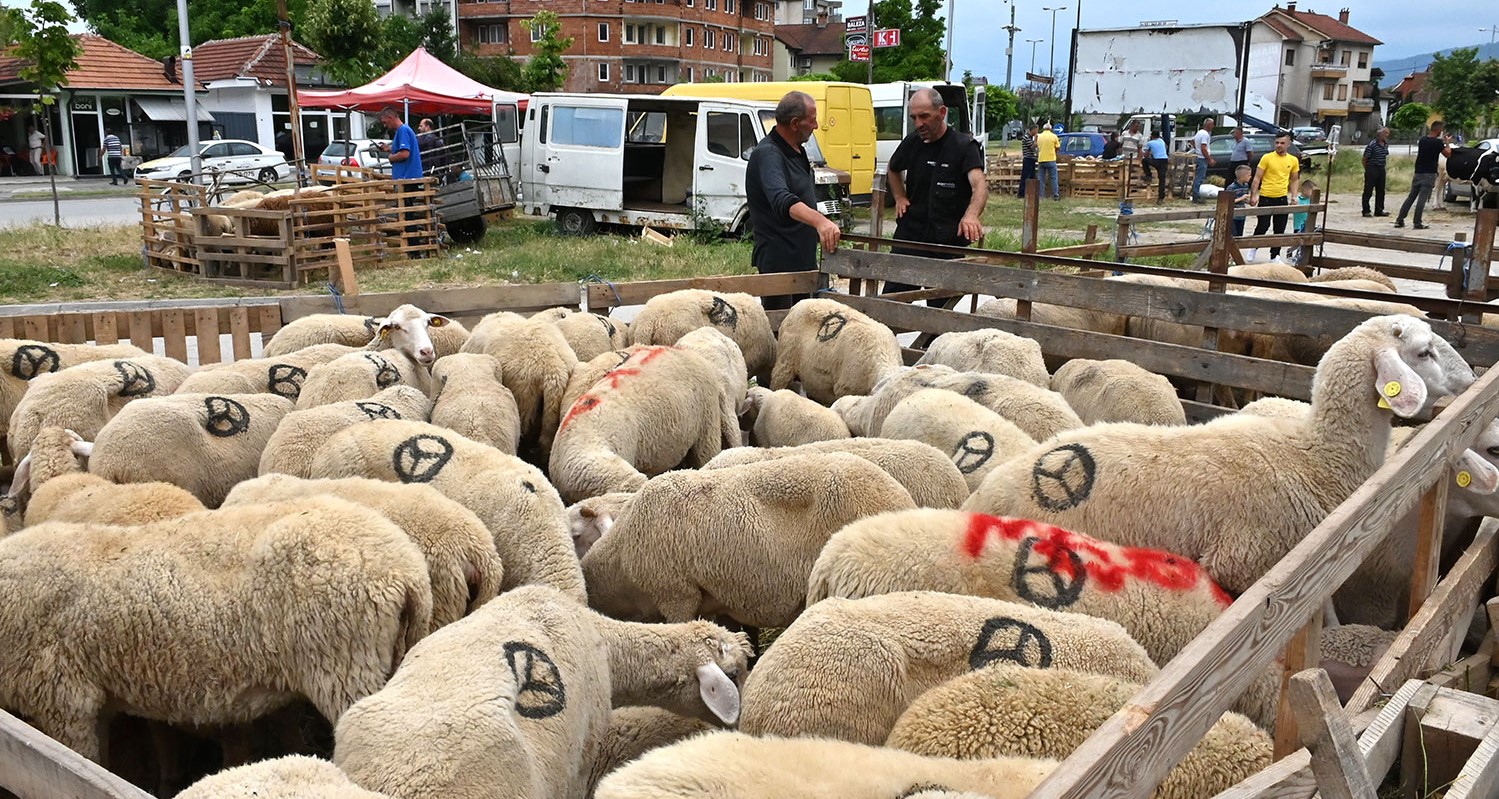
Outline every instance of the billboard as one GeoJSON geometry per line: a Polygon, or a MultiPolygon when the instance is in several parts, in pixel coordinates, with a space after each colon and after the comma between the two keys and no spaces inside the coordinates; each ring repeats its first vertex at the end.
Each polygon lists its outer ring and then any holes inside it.
{"type": "Polygon", "coordinates": [[[1092,114],[1124,114],[1193,111],[1232,112],[1239,109],[1244,92],[1249,23],[1182,25],[1155,23],[1142,27],[1077,31],[1071,91],[1073,113],[1092,114]]]}

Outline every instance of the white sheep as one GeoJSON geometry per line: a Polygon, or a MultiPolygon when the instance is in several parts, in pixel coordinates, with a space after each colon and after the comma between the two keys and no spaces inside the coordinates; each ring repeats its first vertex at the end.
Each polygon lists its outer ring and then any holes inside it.
{"type": "Polygon", "coordinates": [[[177,389],[177,393],[202,393],[221,394],[268,393],[297,401],[309,370],[357,350],[341,344],[329,343],[316,345],[277,356],[205,365],[187,377],[177,389]]]}
{"type": "Polygon", "coordinates": [[[429,367],[421,364],[398,349],[383,351],[356,350],[310,369],[303,383],[296,401],[297,410],[303,410],[333,403],[366,400],[380,392],[398,385],[412,386],[425,394],[430,393],[432,385],[429,367]]]}
{"type": "Polygon", "coordinates": [[[685,289],[657,295],[649,299],[633,320],[630,330],[630,343],[634,345],[674,345],[690,331],[703,327],[713,327],[734,341],[743,352],[748,374],[767,380],[776,360],[776,341],[767,314],[757,297],[744,293],[719,293],[698,289],[685,289]]]}
{"type": "Polygon", "coordinates": [[[541,315],[527,319],[511,312],[489,315],[479,324],[460,352],[492,355],[500,365],[503,383],[512,394],[518,410],[523,445],[538,447],[544,453],[551,449],[563,411],[562,398],[572,372],[578,365],[577,357],[552,319],[541,315]]]}
{"type": "MultiPolygon", "coordinates": [[[[284,326],[264,345],[264,358],[278,358],[309,347],[324,344],[338,344],[353,348],[362,348],[377,340],[385,318],[338,314],[313,314],[293,320],[284,326]]],[[[427,319],[429,334],[437,358],[457,352],[468,339],[469,333],[459,322],[439,315],[431,316],[444,320],[434,325],[427,319]]]]}
{"type": "Polygon", "coordinates": [[[201,779],[177,795],[174,799],[389,799],[384,795],[360,788],[331,762],[308,756],[287,756],[228,769],[201,779]]]}
{"type": "Polygon", "coordinates": [[[1002,661],[1043,668],[1056,667],[1108,674],[1139,682],[1151,680],[1158,670],[1143,648],[1116,622],[998,600],[933,592],[903,592],[852,600],[831,598],[810,606],[761,656],[745,685],[741,730],[756,735],[822,736],[875,745],[882,744],[901,712],[918,694],[967,671],[1002,661]]]}
{"type": "Polygon", "coordinates": [[[751,437],[757,447],[795,446],[819,441],[849,438],[850,433],[847,426],[837,413],[828,408],[787,389],[772,392],[768,388],[756,387],[748,391],[746,411],[742,418],[751,425],[751,437]]]}
{"type": "Polygon", "coordinates": [[[116,483],[169,482],[188,490],[209,507],[216,507],[235,484],[256,475],[265,446],[281,420],[292,410],[292,401],[270,394],[178,394],[132,401],[104,426],[96,438],[89,463],[89,472],[116,483]]]}
{"type": "Polygon", "coordinates": [[[1322,272],[1310,278],[1308,282],[1317,283],[1334,283],[1351,280],[1368,281],[1379,283],[1383,285],[1384,289],[1392,293],[1398,293],[1398,288],[1392,279],[1384,273],[1368,267],[1358,266],[1342,267],[1322,272]]]}
{"type": "Polygon", "coordinates": [[[102,762],[101,732],[114,708],[126,708],[137,717],[177,724],[215,725],[247,722],[304,696],[332,723],[349,705],[380,688],[406,652],[426,631],[432,601],[426,563],[406,535],[375,511],[327,496],[295,502],[209,511],[135,527],[47,523],[0,540],[0,584],[7,585],[0,620],[0,703],[83,756],[102,762]],[[58,641],[69,641],[70,658],[53,658],[58,641]]]}
{"type": "Polygon", "coordinates": [[[1060,394],[1013,377],[969,372],[955,372],[946,366],[927,365],[897,370],[874,388],[871,396],[854,399],[845,398],[833,407],[841,413],[854,435],[874,435],[882,428],[885,418],[901,400],[922,389],[937,388],[962,394],[1013,423],[1033,439],[1040,441],[1058,433],[1083,427],[1083,422],[1060,394]]]}
{"type": "Polygon", "coordinates": [[[1425,322],[1401,315],[1370,319],[1341,339],[1321,361],[1314,380],[1311,416],[1303,420],[1230,415],[1196,426],[1164,427],[1120,423],[1099,425],[1061,434],[995,469],[964,505],[965,510],[1044,521],[1125,545],[1162,549],[1197,561],[1229,593],[1242,593],[1366,480],[1383,461],[1391,427],[1388,407],[1402,417],[1413,416],[1437,396],[1458,394],[1474,382],[1472,370],[1425,322]]]}
{"type": "Polygon", "coordinates": [[[626,347],[630,342],[630,324],[595,313],[574,313],[557,320],[555,324],[580,362],[586,362],[605,352],[626,347]]]}
{"type": "MultiPolygon", "coordinates": [[[[951,679],[916,698],[897,721],[884,745],[925,756],[970,759],[1005,757],[1065,758],[1133,697],[1141,685],[1111,676],[1057,668],[1043,669],[1007,664],[997,664],[951,679]]],[[[1240,714],[1225,713],[1169,772],[1151,795],[1152,799],[1198,799],[1216,795],[1272,764],[1273,744],[1271,737],[1240,714]]]]}
{"type": "Polygon", "coordinates": [[[1031,339],[994,329],[944,333],[936,338],[916,364],[938,364],[947,366],[957,371],[1007,375],[1047,389],[1049,378],[1039,343],[1031,339]]]}
{"type": "Polygon", "coordinates": [[[586,597],[581,570],[567,530],[566,510],[556,491],[539,470],[517,458],[433,425],[408,420],[378,420],[343,430],[329,439],[312,459],[311,478],[366,477],[392,482],[427,483],[475,513],[490,531],[504,567],[503,591],[525,584],[546,584],[583,601],[586,597]]]}
{"type": "Polygon", "coordinates": [[[635,492],[614,492],[580,500],[567,508],[568,525],[576,552],[580,560],[595,543],[612,528],[614,522],[635,498],[635,492]]]}
{"type": "Polygon", "coordinates": [[[474,353],[457,353],[439,359],[432,368],[432,387],[433,401],[430,421],[436,425],[448,428],[468,438],[488,445],[508,454],[517,453],[521,430],[519,413],[514,396],[504,384],[502,370],[498,361],[490,355],[474,353]]]}
{"type": "MultiPolygon", "coordinates": [[[[1298,268],[1291,265],[1275,262],[1236,265],[1228,267],[1227,273],[1231,276],[1288,282],[1303,283],[1309,282],[1307,276],[1298,268]]],[[[1204,287],[1208,284],[1204,281],[1193,281],[1199,286],[1204,287]]],[[[1230,290],[1237,290],[1238,286],[1230,286],[1230,290]]]]}
{"type": "Polygon", "coordinates": [[[736,403],[721,373],[705,355],[685,348],[660,346],[637,349],[573,402],[562,419],[551,452],[548,472],[564,499],[571,502],[604,493],[636,490],[650,477],[676,467],[684,461],[700,466],[718,454],[725,444],[733,448],[741,443],[736,403]]]}
{"type": "Polygon", "coordinates": [[[903,365],[901,347],[889,328],[851,307],[830,299],[806,299],[795,304],[779,326],[778,350],[769,386],[773,390],[788,388],[793,381],[800,381],[803,393],[815,401],[828,406],[840,396],[869,394],[878,380],[903,365]]]}
{"type": "Polygon", "coordinates": [[[817,442],[794,447],[766,448],[744,447],[725,450],[702,467],[707,470],[811,454],[844,452],[856,455],[875,464],[901,484],[918,507],[956,508],[965,500],[969,492],[962,474],[946,454],[925,443],[872,438],[855,438],[817,442]]]}
{"type": "MultiPolygon", "coordinates": [[[[1033,303],[1029,321],[1036,324],[1080,330],[1119,336],[1125,335],[1127,316],[1108,312],[1041,303],[1033,303]]],[[[1011,298],[994,298],[981,303],[974,311],[975,315],[998,319],[1018,320],[1017,301],[1011,298]]]]}
{"type": "Polygon", "coordinates": [[[726,731],[702,735],[650,752],[606,777],[598,786],[596,799],[762,799],[860,797],[891,799],[932,795],[936,790],[943,799],[976,794],[987,799],[1023,799],[1056,768],[1056,761],[1022,758],[965,761],[924,757],[897,750],[826,739],[761,737],[726,731]]]}
{"type": "Polygon", "coordinates": [[[593,796],[599,781],[608,774],[652,750],[666,746],[689,737],[714,730],[714,726],[703,720],[681,715],[661,708],[645,706],[616,707],[610,712],[609,724],[590,773],[586,795],[593,796]]]}
{"type": "Polygon", "coordinates": [[[242,482],[226,498],[223,507],[261,504],[319,496],[334,496],[375,510],[399,527],[420,549],[428,565],[434,604],[427,633],[458,620],[498,595],[504,571],[489,531],[475,514],[430,486],[418,484],[395,484],[362,478],[305,480],[280,473],[242,482]]]}
{"type": "Polygon", "coordinates": [[[608,727],[611,705],[650,704],[692,716],[712,713],[720,722],[733,724],[739,713],[738,678],[751,652],[745,637],[700,620],[678,625],[643,625],[613,621],[592,612],[557,591],[543,586],[529,586],[504,594],[469,617],[433,634],[413,649],[384,689],[351,707],[335,727],[335,762],[363,787],[397,796],[442,796],[457,799],[582,799],[608,727]]]}
{"type": "Polygon", "coordinates": [[[962,474],[970,491],[976,489],[991,470],[1007,459],[1032,447],[1036,441],[1009,420],[958,393],[937,389],[923,389],[906,397],[886,416],[879,433],[881,438],[914,440],[928,444],[948,454],[954,464],[962,474]]]}
{"type": "Polygon", "coordinates": [[[1346,703],[1368,676],[1374,665],[1380,661],[1399,633],[1370,625],[1342,624],[1323,628],[1320,638],[1321,667],[1327,672],[1338,694],[1340,702],[1346,703]]]}
{"type": "Polygon", "coordinates": [[[1061,367],[1051,378],[1050,388],[1061,395],[1085,423],[1090,425],[1102,422],[1131,422],[1160,425],[1185,425],[1186,421],[1184,410],[1175,389],[1167,378],[1150,372],[1129,361],[1117,359],[1103,360],[1074,359],[1061,367]]]}
{"type": "Polygon", "coordinates": [[[614,369],[624,364],[634,353],[646,350],[646,347],[629,347],[604,352],[585,362],[580,363],[573,372],[563,393],[561,408],[570,409],[579,398],[614,369]]]}
{"type": "Polygon", "coordinates": [[[257,472],[261,475],[280,473],[309,478],[313,459],[318,449],[335,434],[351,426],[379,419],[405,419],[415,421],[426,421],[432,402],[417,388],[399,383],[366,399],[343,401],[290,412],[281,421],[266,443],[261,455],[257,472]]]}
{"type": "MultiPolygon", "coordinates": [[[[8,432],[9,420],[29,387],[30,381],[39,376],[89,361],[133,358],[149,354],[130,344],[99,345],[54,343],[22,339],[0,339],[0,432],[8,432]]],[[[12,450],[11,455],[18,460],[26,453],[12,450]]]]}
{"type": "Polygon", "coordinates": [[[581,559],[591,607],[614,617],[633,620],[679,622],[720,613],[745,626],[781,628],[791,623],[804,606],[808,574],[828,538],[847,524],[872,513],[916,507],[903,487],[872,463],[849,453],[832,453],[801,456],[719,469],[674,471],[646,482],[606,533],[581,559]]]}
{"type": "Polygon", "coordinates": [[[110,418],[126,403],[136,399],[173,393],[192,370],[180,361],[152,355],[144,355],[132,358],[86,362],[35,377],[10,417],[7,437],[10,451],[18,455],[30,451],[32,440],[40,429],[49,425],[70,429],[87,439],[93,438],[110,418]]]}

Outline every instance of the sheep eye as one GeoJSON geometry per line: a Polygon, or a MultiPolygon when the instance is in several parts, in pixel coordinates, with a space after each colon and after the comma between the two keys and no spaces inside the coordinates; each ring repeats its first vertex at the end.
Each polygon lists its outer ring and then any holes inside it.
{"type": "Polygon", "coordinates": [[[1499,446],[1495,446],[1487,449],[1486,451],[1489,455],[1499,457],[1499,446]]]}
{"type": "Polygon", "coordinates": [[[1433,357],[1433,350],[1429,348],[1421,351],[1418,357],[1425,359],[1429,359],[1433,357]]]}

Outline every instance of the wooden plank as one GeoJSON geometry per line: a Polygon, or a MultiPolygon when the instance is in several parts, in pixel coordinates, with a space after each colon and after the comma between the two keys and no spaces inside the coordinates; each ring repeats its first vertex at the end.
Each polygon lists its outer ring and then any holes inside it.
{"type": "MultiPolygon", "coordinates": [[[[392,293],[364,293],[357,298],[361,313],[382,316],[402,304],[412,304],[430,312],[453,316],[480,316],[494,311],[556,307],[560,306],[577,307],[580,294],[579,286],[573,282],[529,285],[510,285],[432,290],[392,293]]],[[[279,300],[283,323],[314,313],[337,313],[338,309],[330,295],[284,297],[279,300]]],[[[351,304],[346,297],[345,306],[351,304]]]]}
{"type": "Polygon", "coordinates": [[[93,337],[96,344],[113,344],[118,342],[117,317],[116,312],[96,312],[91,314],[93,337]]]}
{"type": "MultiPolygon", "coordinates": [[[[1447,271],[1432,268],[1375,262],[1353,258],[1343,258],[1314,255],[1311,265],[1326,269],[1334,269],[1353,266],[1366,266],[1393,278],[1435,283],[1445,283],[1448,277],[1447,271]]],[[[1487,282],[1491,291],[1499,288],[1499,277],[1491,276],[1487,282]]]]}
{"type": "MultiPolygon", "coordinates": [[[[1380,469],[1188,645],[1121,709],[1084,742],[1031,794],[1031,799],[1146,797],[1273,659],[1276,653],[1390,532],[1390,526],[1418,502],[1421,493],[1439,476],[1446,463],[1471,444],[1499,408],[1499,370],[1490,370],[1380,469]]],[[[1492,544],[1497,520],[1489,519],[1479,534],[1492,544]]],[[[1441,606],[1439,589],[1422,614],[1441,606]]],[[[1394,685],[1405,677],[1390,675],[1379,684],[1394,685]]],[[[1357,713],[1368,705],[1353,705],[1349,708],[1357,713]]]]}
{"type": "Polygon", "coordinates": [[[1496,725],[1482,740],[1473,755],[1467,762],[1445,794],[1445,799],[1489,799],[1499,793],[1499,725],[1496,725]]]}
{"type": "Polygon", "coordinates": [[[1449,242],[1444,240],[1426,239],[1328,229],[1322,232],[1325,243],[1350,245],[1385,250],[1440,256],[1446,254],[1446,249],[1449,242]]]}
{"type": "Polygon", "coordinates": [[[1480,744],[1494,729],[1499,718],[1499,703],[1485,696],[1440,688],[1428,696],[1413,701],[1406,716],[1401,779],[1402,795],[1411,799],[1424,799],[1456,780],[1480,744]]]}
{"type": "Polygon", "coordinates": [[[23,338],[39,341],[52,341],[53,337],[49,329],[49,323],[50,317],[42,316],[30,316],[22,319],[22,328],[23,338]]]}
{"type": "Polygon", "coordinates": [[[1437,480],[1422,498],[1418,513],[1418,539],[1411,579],[1409,600],[1406,617],[1407,622],[1417,614],[1438,581],[1441,551],[1449,484],[1452,480],[1450,470],[1444,470],[1442,478],[1437,480]]]}
{"type": "Polygon", "coordinates": [[[199,365],[222,362],[219,321],[217,312],[212,309],[199,309],[194,312],[194,329],[199,365]]]}
{"type": "Polygon", "coordinates": [[[789,294],[808,294],[819,289],[819,275],[815,272],[791,272],[732,276],[632,282],[610,284],[598,283],[587,283],[588,307],[595,309],[642,304],[656,295],[684,289],[702,289],[725,293],[743,292],[759,296],[775,296],[789,294]]]}
{"type": "Polygon", "coordinates": [[[63,314],[58,317],[58,339],[59,343],[81,344],[87,342],[87,338],[85,317],[81,314],[63,314]]]}
{"type": "Polygon", "coordinates": [[[242,307],[230,309],[230,329],[233,360],[245,360],[251,358],[250,325],[248,309],[242,307]]]}
{"type": "MultiPolygon", "coordinates": [[[[1297,699],[1293,691],[1293,678],[1305,671],[1315,669],[1320,662],[1320,640],[1322,628],[1322,613],[1314,613],[1306,625],[1289,641],[1284,652],[1281,685],[1274,740],[1274,755],[1276,759],[1282,758],[1307,745],[1304,732],[1300,729],[1301,717],[1295,706],[1297,699]]],[[[1314,729],[1305,732],[1314,733],[1314,729]]]]}
{"type": "Polygon", "coordinates": [[[131,343],[148,353],[153,351],[152,311],[137,311],[129,314],[129,326],[131,343]]]}
{"type": "Polygon", "coordinates": [[[0,339],[13,339],[18,337],[13,319],[9,317],[0,317],[0,339]]]}
{"type": "Polygon", "coordinates": [[[1303,670],[1292,676],[1290,686],[1298,724],[1302,730],[1301,739],[1311,755],[1312,768],[1323,799],[1376,799],[1376,792],[1360,753],[1358,744],[1338,702],[1336,692],[1326,672],[1319,668],[1303,670]]]}
{"type": "Polygon", "coordinates": [[[14,793],[22,799],[56,799],[61,796],[70,799],[151,799],[150,795],[4,711],[0,711],[0,786],[14,793]]]}
{"type": "Polygon", "coordinates": [[[186,363],[188,356],[185,313],[179,309],[168,309],[160,312],[163,331],[164,349],[167,357],[186,363]]]}

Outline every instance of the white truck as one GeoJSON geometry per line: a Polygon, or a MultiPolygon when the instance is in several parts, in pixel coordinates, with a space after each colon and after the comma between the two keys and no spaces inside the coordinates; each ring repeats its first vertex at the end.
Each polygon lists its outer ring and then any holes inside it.
{"type": "Polygon", "coordinates": [[[876,150],[876,171],[884,171],[889,160],[902,139],[912,131],[906,107],[911,94],[922,88],[934,88],[941,94],[948,109],[947,123],[983,143],[987,141],[986,118],[986,86],[980,84],[973,87],[971,103],[966,88],[959,84],[946,84],[939,81],[905,81],[869,85],[874,108],[877,135],[876,150]]]}
{"type": "MultiPolygon", "coordinates": [[[[520,177],[524,211],[555,216],[563,233],[589,234],[599,223],[689,230],[716,225],[734,234],[744,233],[749,227],[745,182],[749,153],[774,124],[773,103],[700,98],[583,93],[538,93],[531,96],[521,139],[520,177]]],[[[842,224],[848,221],[849,174],[823,166],[815,167],[819,211],[842,224]]],[[[808,154],[815,166],[822,160],[813,140],[808,142],[808,154]]]]}

